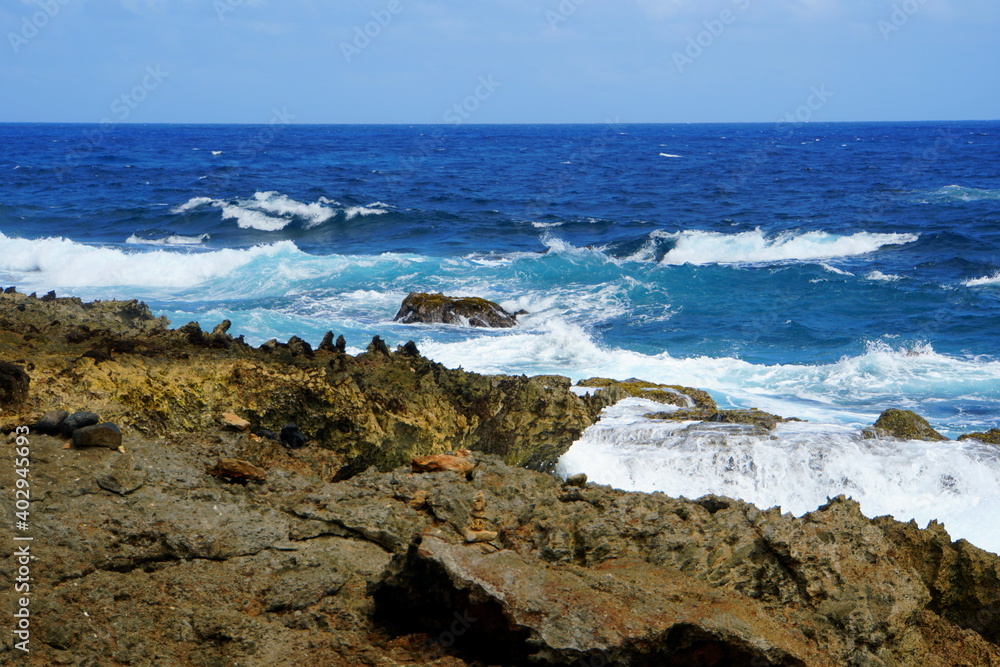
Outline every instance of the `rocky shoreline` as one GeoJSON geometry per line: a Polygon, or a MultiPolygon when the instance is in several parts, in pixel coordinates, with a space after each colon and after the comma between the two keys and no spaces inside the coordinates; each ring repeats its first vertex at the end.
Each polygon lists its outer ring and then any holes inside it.
{"type": "MultiPolygon", "coordinates": [[[[31,433],[31,652],[20,652],[10,631],[0,634],[0,660],[32,665],[754,665],[1000,665],[1000,558],[961,540],[953,542],[942,527],[863,517],[856,503],[841,496],[801,518],[714,495],[695,500],[619,491],[577,477],[564,482],[551,474],[555,462],[608,405],[637,394],[674,407],[651,417],[697,419],[769,429],[782,418],[757,411],[719,411],[708,395],[691,388],[597,379],[575,392],[567,378],[484,376],[437,365],[409,344],[392,351],[377,337],[361,355],[349,356],[330,334],[316,350],[299,338],[250,347],[223,323],[209,332],[192,323],[172,330],[140,303],[27,296],[8,289],[0,299],[0,422],[11,461],[18,427],[35,424],[44,413],[89,411],[120,429],[123,447],[67,447],[67,437],[31,433]],[[296,447],[280,434],[292,422],[305,441],[296,447]]],[[[15,543],[3,540],[0,607],[15,610],[15,543]]],[[[935,437],[898,410],[871,429],[876,438],[902,427],[935,437]]],[[[7,519],[15,514],[13,467],[0,471],[0,504],[7,519]]]]}

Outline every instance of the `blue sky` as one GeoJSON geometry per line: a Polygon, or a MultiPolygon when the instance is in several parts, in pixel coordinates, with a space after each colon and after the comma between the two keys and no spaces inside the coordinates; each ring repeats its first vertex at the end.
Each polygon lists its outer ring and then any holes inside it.
{"type": "Polygon", "coordinates": [[[299,123],[586,122],[772,122],[791,114],[819,121],[1000,119],[1000,2],[989,0],[443,0],[0,0],[0,122],[269,122],[277,114],[299,123]]]}

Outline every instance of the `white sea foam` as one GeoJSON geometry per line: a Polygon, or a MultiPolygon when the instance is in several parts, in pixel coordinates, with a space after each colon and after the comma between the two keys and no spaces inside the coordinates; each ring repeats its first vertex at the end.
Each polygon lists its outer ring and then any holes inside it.
{"type": "Polygon", "coordinates": [[[1000,189],[983,189],[971,187],[966,187],[958,185],[948,185],[930,193],[936,197],[958,201],[969,202],[1000,199],[1000,189]]]}
{"type": "Polygon", "coordinates": [[[830,497],[845,494],[857,500],[868,517],[889,514],[900,520],[915,519],[923,525],[933,519],[943,522],[954,538],[964,537],[983,548],[1000,553],[1000,524],[982,520],[1000,510],[1000,448],[969,442],[934,443],[888,439],[862,440],[854,429],[822,424],[781,424],[771,436],[749,435],[737,429],[685,429],[690,423],[662,422],[642,418],[651,408],[635,399],[628,399],[605,411],[600,422],[589,428],[560,460],[559,471],[563,475],[585,472],[592,481],[628,490],[665,492],[670,495],[696,498],[709,493],[747,500],[761,507],[779,506],[798,515],[815,509],[830,497]]]}
{"type": "Polygon", "coordinates": [[[891,274],[886,274],[878,270],[874,270],[867,274],[865,278],[872,281],[893,282],[902,280],[902,276],[891,274]]]}
{"type": "Polygon", "coordinates": [[[670,158],[679,158],[683,156],[672,154],[664,153],[660,152],[662,153],[659,153],[659,156],[670,158]]]}
{"type": "Polygon", "coordinates": [[[62,238],[49,238],[34,240],[11,238],[0,233],[0,274],[19,284],[41,288],[71,287],[134,286],[165,288],[187,288],[229,275],[234,271],[259,259],[303,254],[289,241],[242,250],[226,249],[209,252],[183,252],[163,250],[144,252],[125,252],[119,249],[81,244],[62,238]]]}
{"type": "Polygon", "coordinates": [[[862,232],[847,236],[843,236],[824,232],[788,232],[769,238],[759,229],[752,231],[731,234],[694,230],[675,233],[655,232],[650,236],[675,239],[675,245],[663,258],[661,263],[668,265],[692,264],[696,265],[717,264],[753,264],[827,259],[868,254],[888,245],[897,245],[913,242],[919,238],[919,234],[879,233],[862,232]]]}
{"type": "Polygon", "coordinates": [[[327,222],[341,213],[347,221],[359,216],[378,215],[388,212],[391,206],[382,202],[374,202],[365,206],[344,207],[334,200],[321,196],[317,202],[309,203],[300,202],[276,191],[255,192],[252,197],[230,200],[214,199],[206,197],[196,197],[170,210],[175,214],[180,214],[202,207],[209,206],[221,209],[223,218],[235,220],[240,228],[264,231],[280,231],[297,219],[303,221],[305,228],[312,228],[327,222]]]}
{"type": "Polygon", "coordinates": [[[199,207],[212,204],[217,200],[207,197],[194,197],[187,202],[171,209],[171,213],[176,214],[181,214],[199,207]]]}
{"type": "Polygon", "coordinates": [[[146,245],[162,245],[166,246],[175,245],[196,245],[204,242],[210,239],[210,234],[203,234],[195,236],[171,235],[163,238],[155,239],[145,239],[133,233],[126,241],[127,244],[146,245]]]}
{"type": "Polygon", "coordinates": [[[978,278],[966,280],[962,284],[968,287],[1000,285],[1000,272],[999,272],[991,276],[986,276],[978,278]]]}

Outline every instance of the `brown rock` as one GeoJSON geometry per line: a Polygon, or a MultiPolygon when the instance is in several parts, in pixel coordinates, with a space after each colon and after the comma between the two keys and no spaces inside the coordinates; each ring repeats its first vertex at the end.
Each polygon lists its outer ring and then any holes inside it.
{"type": "Polygon", "coordinates": [[[215,465],[205,471],[210,475],[236,482],[265,481],[268,475],[265,470],[246,461],[230,458],[220,458],[215,465]]]}
{"type": "Polygon", "coordinates": [[[250,422],[231,412],[227,412],[222,414],[223,427],[232,430],[243,432],[248,430],[251,424],[250,422]]]}
{"type": "Polygon", "coordinates": [[[944,441],[949,439],[932,428],[926,420],[915,412],[908,410],[890,409],[883,412],[874,425],[875,430],[882,429],[893,437],[906,440],[944,441]]]}
{"type": "Polygon", "coordinates": [[[437,455],[421,456],[414,457],[411,461],[411,467],[414,473],[423,473],[447,471],[452,471],[464,475],[469,473],[474,469],[476,464],[472,459],[464,457],[442,454],[437,455]]]}

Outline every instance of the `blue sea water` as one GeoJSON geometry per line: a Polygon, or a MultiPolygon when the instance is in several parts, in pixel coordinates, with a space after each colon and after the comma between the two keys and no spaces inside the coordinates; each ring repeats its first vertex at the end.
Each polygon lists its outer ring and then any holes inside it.
{"type": "Polygon", "coordinates": [[[859,431],[888,407],[915,409],[947,436],[1000,425],[1000,122],[961,123],[720,125],[338,126],[0,125],[0,284],[91,298],[141,298],[178,326],[195,319],[207,328],[226,318],[252,343],[298,335],[317,343],[326,330],[342,333],[356,352],[377,334],[393,345],[413,339],[424,353],[443,363],[483,372],[636,377],[707,388],[724,406],[754,406],[810,422],[778,429],[775,438],[723,438],[682,433],[643,419],[644,401],[624,402],[572,448],[562,466],[619,486],[697,495],[713,491],[804,512],[837,492],[855,496],[867,512],[945,521],[950,530],[1000,551],[1000,530],[981,527],[981,512],[1000,508],[1000,461],[996,449],[968,442],[937,445],[860,440],[859,431]],[[528,312],[517,329],[501,331],[392,323],[398,305],[410,290],[482,296],[528,312]]]}

